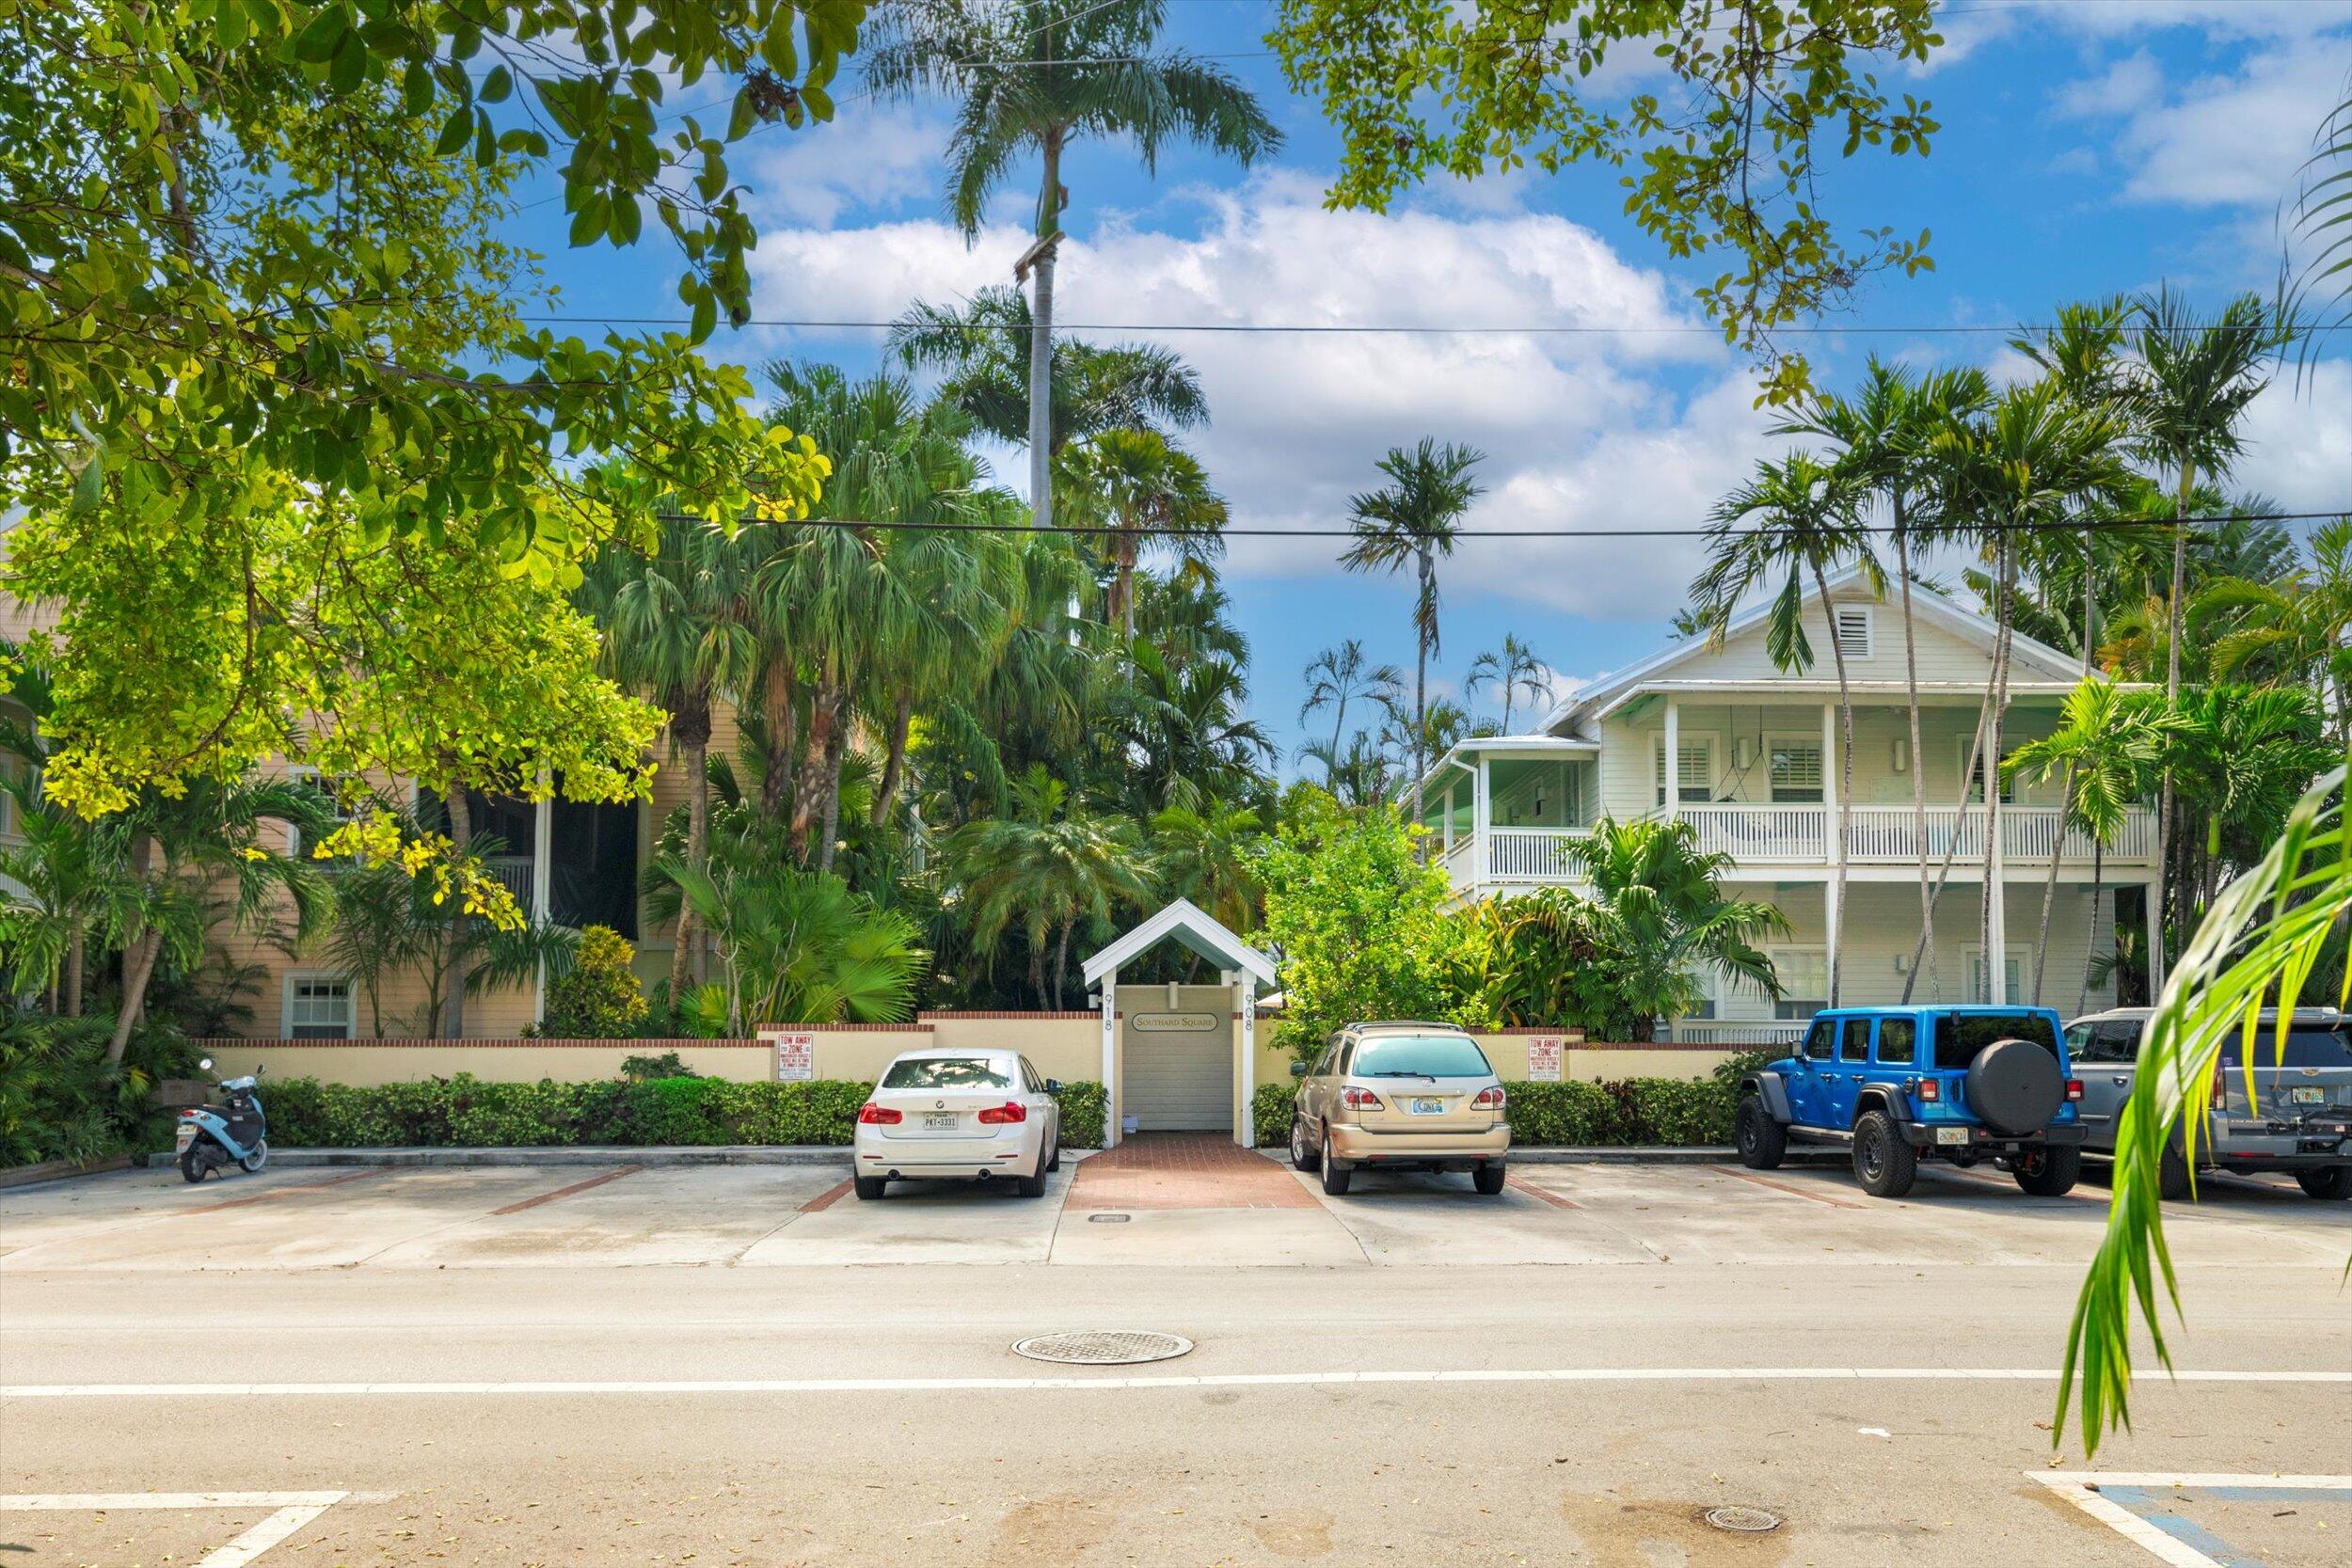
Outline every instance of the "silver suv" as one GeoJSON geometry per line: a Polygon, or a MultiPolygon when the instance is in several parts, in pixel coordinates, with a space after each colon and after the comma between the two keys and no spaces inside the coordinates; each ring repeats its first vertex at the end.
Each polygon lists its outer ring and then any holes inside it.
{"type": "Polygon", "coordinates": [[[1343,1196],[1358,1166],[1471,1172],[1477,1192],[1492,1196],[1503,1192],[1510,1138],[1503,1088],[1476,1041],[1455,1026],[1423,1022],[1381,1022],[1352,1024],[1330,1035],[1312,1062],[1293,1063],[1293,1074],[1300,1080],[1290,1142],[1292,1161],[1301,1170],[1319,1171],[1326,1194],[1343,1196]]]}
{"type": "MultiPolygon", "coordinates": [[[[2291,1017],[2282,1058],[2277,1053],[2276,1012],[2265,1010],[2249,1063],[2240,1059],[2238,1036],[2225,1040],[2204,1126],[2196,1142],[2199,1169],[2290,1173],[2315,1200],[2352,1198],[2352,1019],[2332,1009],[2297,1009],[2291,1017]]],[[[2116,1144],[2118,1120],[2135,1082],[2137,1053],[2151,1008],[2110,1009],[2077,1020],[2066,1029],[2067,1045],[2085,1091],[2079,1112],[2090,1131],[2086,1153],[2111,1158],[2116,1144]]],[[[2159,1188],[2167,1199],[2187,1195],[2190,1172],[2178,1132],[2164,1159],[2159,1188]]]]}

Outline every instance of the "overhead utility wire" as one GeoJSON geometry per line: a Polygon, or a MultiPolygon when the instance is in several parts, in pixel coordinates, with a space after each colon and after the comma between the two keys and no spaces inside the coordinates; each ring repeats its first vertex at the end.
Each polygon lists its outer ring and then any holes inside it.
{"type": "MultiPolygon", "coordinates": [[[[1637,325],[1552,324],[1385,324],[1057,322],[1057,332],[1385,336],[1565,335],[1622,336],[1708,334],[1721,338],[1722,328],[1698,323],[1637,325]]],[[[1930,325],[1922,325],[1813,323],[1773,327],[1772,335],[1961,335],[2042,333],[2058,330],[2055,326],[2026,324],[1930,325]]],[[[918,324],[850,318],[751,318],[740,326],[809,330],[891,330],[918,324]]],[[[686,317],[605,316],[576,313],[532,313],[516,318],[530,323],[617,326],[688,326],[686,317]]],[[[1030,333],[1029,325],[999,322],[926,322],[919,324],[921,331],[1030,333]]],[[[2188,333],[2221,329],[2216,326],[2190,325],[2174,330],[2188,333]]],[[[2275,331],[2268,323],[2246,325],[2248,331],[2275,331]]],[[[2141,325],[2135,332],[2157,329],[2141,325]]]]}
{"type": "MultiPolygon", "coordinates": [[[[1097,536],[1247,537],[1274,538],[1353,538],[1355,531],[1343,528],[1227,528],[1212,531],[1152,526],[1124,528],[1104,525],[1038,527],[1025,523],[874,521],[819,518],[799,520],[780,526],[893,532],[975,532],[1067,534],[1097,536]]],[[[2332,511],[2266,514],[2211,514],[2180,518],[2125,519],[2074,519],[2047,522],[1985,523],[1968,531],[1977,533],[2048,533],[2147,531],[2247,521],[2280,522],[2330,519],[2352,514],[2352,506],[2332,511]]],[[[1757,524],[1726,530],[1708,527],[1462,530],[1458,539],[1595,539],[1700,537],[1795,534],[1809,531],[1806,525],[1757,524]]],[[[664,513],[656,515],[662,521],[707,523],[709,519],[691,514],[664,513]]],[[[1846,531],[1890,535],[1899,531],[1890,525],[1865,525],[1846,531]]]]}

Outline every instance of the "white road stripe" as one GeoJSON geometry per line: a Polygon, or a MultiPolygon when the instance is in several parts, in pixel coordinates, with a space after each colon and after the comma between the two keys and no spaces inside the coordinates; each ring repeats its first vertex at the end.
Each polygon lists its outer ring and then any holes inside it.
{"type": "MultiPolygon", "coordinates": [[[[878,1393],[982,1391],[1086,1391],[1409,1384],[1770,1382],[1843,1381],[2055,1383],[2060,1374],[2052,1369],[1809,1368],[1650,1368],[1361,1371],[1331,1370],[1212,1374],[1146,1374],[1090,1377],[991,1377],[802,1379],[217,1383],[24,1385],[0,1386],[0,1399],[204,1399],[275,1397],[588,1396],[878,1393]]],[[[2352,1371],[2256,1370],[2180,1370],[2170,1381],[2201,1384],[2352,1385],[2352,1371]]]]}
{"type": "Polygon", "coordinates": [[[199,1560],[195,1568],[244,1568],[351,1494],[340,1491],[297,1493],[73,1494],[0,1496],[0,1512],[113,1512],[167,1510],[274,1510],[268,1515],[199,1560]]]}
{"type": "Polygon", "coordinates": [[[2026,1472],[2025,1476],[2049,1488],[2089,1516],[2099,1520],[2172,1568],[2223,1568],[2215,1559],[2097,1492],[2100,1485],[2156,1489],[2221,1487],[2352,1490],[2352,1476],[2274,1476],[2213,1473],[2026,1472]]]}

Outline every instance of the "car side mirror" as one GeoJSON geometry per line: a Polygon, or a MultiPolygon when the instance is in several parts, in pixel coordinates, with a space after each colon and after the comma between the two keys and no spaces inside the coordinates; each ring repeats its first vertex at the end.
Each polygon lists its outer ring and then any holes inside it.
{"type": "Polygon", "coordinates": [[[1045,1091],[1050,1095],[1058,1095],[1062,1090],[1064,1086],[1061,1081],[1052,1078],[1047,1078],[1044,1082],[1045,1091]]]}
{"type": "Polygon", "coordinates": [[[1308,1073],[1308,1064],[1295,1060],[1289,1066],[1289,1071],[1291,1076],[1295,1079],[1303,1079],[1308,1073]]]}

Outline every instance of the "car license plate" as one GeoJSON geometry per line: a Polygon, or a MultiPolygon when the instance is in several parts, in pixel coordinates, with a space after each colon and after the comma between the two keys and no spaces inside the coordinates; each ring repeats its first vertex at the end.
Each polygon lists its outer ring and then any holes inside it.
{"type": "Polygon", "coordinates": [[[959,1113],[949,1112],[934,1112],[925,1114],[925,1124],[928,1131],[953,1131],[961,1125],[961,1117],[959,1113]]]}
{"type": "Polygon", "coordinates": [[[1965,1145],[1969,1140],[1968,1129],[1962,1127],[1940,1127],[1935,1129],[1935,1143],[1940,1146],[1965,1145]]]}
{"type": "Polygon", "coordinates": [[[1422,1098],[1413,1100],[1411,1106],[1413,1113],[1417,1115],[1428,1115],[1442,1114],[1446,1108],[1444,1100],[1422,1098]]]}
{"type": "Polygon", "coordinates": [[[2289,1089],[2290,1103],[2300,1104],[2326,1104],[2326,1090],[2317,1086],[2297,1086],[2289,1089]]]}

